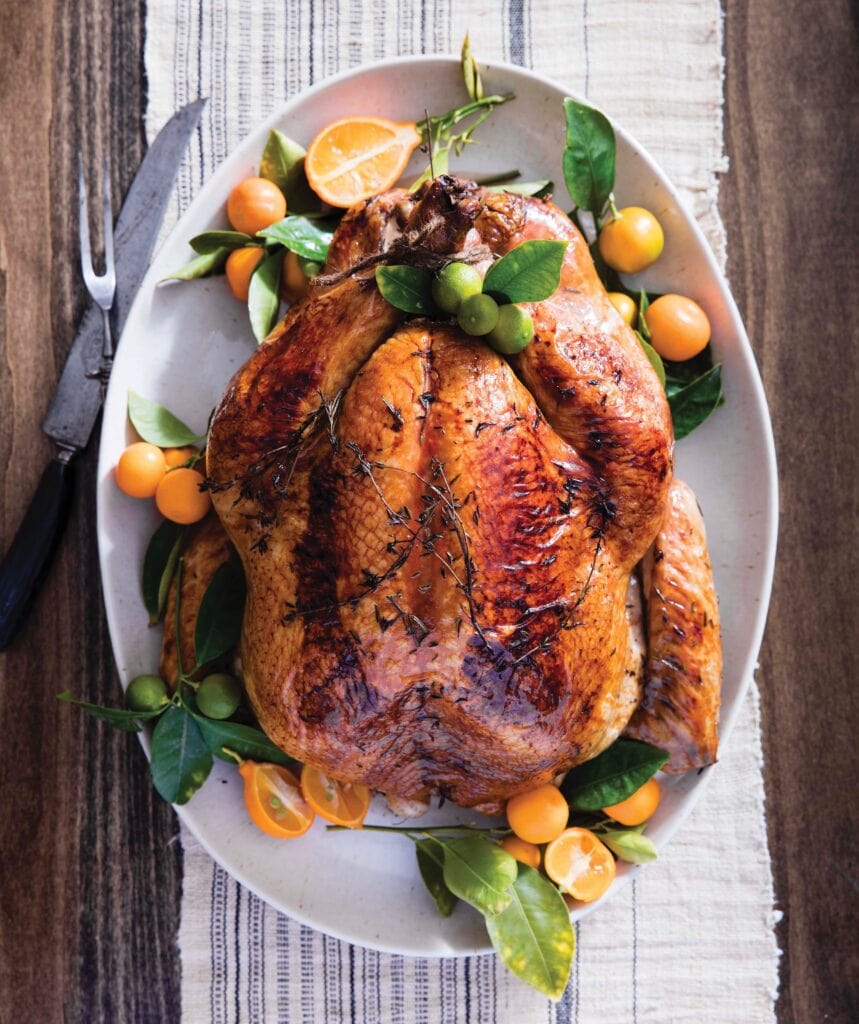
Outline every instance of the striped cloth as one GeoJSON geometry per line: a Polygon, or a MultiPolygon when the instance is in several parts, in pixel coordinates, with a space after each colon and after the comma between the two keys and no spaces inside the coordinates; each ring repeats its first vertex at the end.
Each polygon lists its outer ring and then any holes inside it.
{"type": "MultiPolygon", "coordinates": [[[[668,850],[614,900],[577,927],[577,949],[570,982],[562,1001],[553,1005],[509,976],[493,956],[427,961],[381,954],[329,938],[278,914],[216,866],[188,834],[183,834],[185,866],[181,935],[183,1021],[222,1024],[397,1024],[665,1023],[766,1024],[774,1020],[778,952],[774,938],[773,892],[765,829],[757,691],[754,687],[704,798],[668,850]]],[[[659,160],[701,223],[723,263],[726,245],[717,207],[717,173],[726,168],[722,147],[722,64],[720,0],[257,0],[148,0],[145,62],[149,86],[147,133],[152,138],[175,109],[201,94],[212,98],[178,182],[173,215],[180,214],[207,176],[254,124],[306,86],[342,68],[397,54],[456,51],[467,28],[478,56],[531,66],[590,98],[630,130],[659,160]]]]}

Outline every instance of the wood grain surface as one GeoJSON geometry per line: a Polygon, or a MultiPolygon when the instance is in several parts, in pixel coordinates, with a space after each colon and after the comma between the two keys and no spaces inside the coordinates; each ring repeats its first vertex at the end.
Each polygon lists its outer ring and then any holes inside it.
{"type": "MultiPolygon", "coordinates": [[[[175,815],[153,792],[140,744],[55,701],[65,687],[96,701],[116,701],[121,697],[100,597],[94,500],[97,443],[77,463],[76,497],[60,555],[24,632],[0,660],[0,1016],[2,1024],[53,1024],[57,1022],[166,1022],[178,1019],[180,967],[175,944],[181,882],[181,859],[175,815]]],[[[145,150],[141,115],[146,98],[142,59],[142,9],[101,0],[77,4],[3,0],[0,21],[0,291],[0,545],[4,552],[52,449],[39,427],[83,307],[77,240],[77,153],[81,150],[92,183],[97,183],[101,157],[110,145],[116,209],[145,150]]]]}
{"type": "MultiPolygon", "coordinates": [[[[857,384],[859,303],[858,266],[859,50],[849,0],[728,0],[726,26],[726,140],[732,166],[722,185],[722,206],[729,233],[730,277],[762,369],[775,425],[781,477],[782,524],[774,596],[761,662],[769,828],[778,899],[785,915],[778,934],[783,949],[780,1024],[851,1024],[859,1019],[859,812],[856,796],[859,689],[856,670],[859,491],[857,384]]],[[[61,553],[24,632],[0,664],[0,1023],[167,1022],[179,1019],[179,965],[175,944],[182,874],[174,817],[152,791],[139,744],[54,701],[64,687],[95,700],[115,700],[120,696],[102,609],[95,539],[94,480],[96,453],[95,444],[78,463],[76,499],[61,553]]],[[[0,548],[5,550],[52,449],[38,429],[84,302],[77,267],[75,160],[79,148],[91,173],[109,142],[116,201],[125,192],[144,149],[143,5],[0,0],[0,464],[0,548]]]]}
{"type": "Polygon", "coordinates": [[[859,433],[859,203],[857,196],[859,149],[859,50],[847,0],[816,0],[812,3],[751,0],[748,4],[728,2],[726,46],[726,143],[732,166],[720,191],[729,240],[729,276],[761,368],[775,429],[780,481],[781,521],[773,598],[760,663],[769,839],[778,901],[785,915],[777,934],[783,953],[779,1021],[806,1024],[855,1024],[859,1019],[859,810],[857,799],[859,691],[856,657],[859,644],[859,461],[856,456],[859,433]]]}

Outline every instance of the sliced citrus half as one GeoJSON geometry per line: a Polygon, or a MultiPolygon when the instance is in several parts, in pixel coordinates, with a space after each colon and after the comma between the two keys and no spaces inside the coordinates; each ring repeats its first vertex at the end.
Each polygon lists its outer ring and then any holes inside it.
{"type": "Polygon", "coordinates": [[[566,893],[583,902],[589,902],[597,899],[604,894],[615,877],[616,865],[612,853],[592,831],[579,827],[567,828],[547,846],[544,855],[544,868],[549,877],[566,893]]]}
{"type": "Polygon", "coordinates": [[[337,782],[318,769],[305,764],[301,774],[301,788],[305,799],[315,812],[330,822],[352,828],[360,828],[368,811],[373,794],[368,787],[358,784],[337,782]]]}
{"type": "Polygon", "coordinates": [[[299,781],[286,769],[276,764],[247,761],[243,761],[238,769],[244,780],[244,798],[249,815],[256,826],[268,834],[277,838],[286,839],[300,836],[310,828],[315,817],[313,809],[303,797],[299,781]]]}
{"type": "Polygon", "coordinates": [[[305,172],[311,188],[324,202],[343,209],[392,187],[405,169],[411,154],[422,140],[413,122],[397,122],[375,117],[354,116],[333,122],[325,127],[311,142],[305,157],[305,172]]]}

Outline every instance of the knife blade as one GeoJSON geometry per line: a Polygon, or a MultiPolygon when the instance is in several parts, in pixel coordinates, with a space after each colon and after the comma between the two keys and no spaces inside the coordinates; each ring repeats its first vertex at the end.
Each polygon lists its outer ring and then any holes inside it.
{"type": "MultiPolygon", "coordinates": [[[[83,317],[41,429],[58,444],[58,453],[45,468],[34,496],[0,567],[0,651],[13,641],[45,576],[69,511],[72,485],[71,459],[88,444],[103,398],[102,382],[97,375],[101,362],[103,331],[101,311],[91,303],[83,317]]],[[[120,337],[129,309],[145,275],[173,186],[190,139],[198,125],[206,99],[198,99],[173,115],[148,149],[127,194],[113,232],[117,287],[113,316],[116,335],[120,337]]]]}
{"type": "MultiPolygon", "coordinates": [[[[147,151],[124,201],[114,232],[114,245],[117,282],[113,318],[116,337],[121,334],[128,312],[145,274],[175,180],[189,141],[197,127],[207,99],[200,99],[179,110],[165,125],[147,151]]],[[[100,365],[103,333],[101,311],[92,303],[85,312],[42,426],[43,431],[64,448],[79,451],[87,444],[102,403],[102,385],[96,375],[100,365]]]]}

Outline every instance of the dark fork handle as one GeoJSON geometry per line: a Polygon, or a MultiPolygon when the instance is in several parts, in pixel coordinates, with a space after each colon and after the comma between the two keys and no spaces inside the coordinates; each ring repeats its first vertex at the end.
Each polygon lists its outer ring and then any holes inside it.
{"type": "Polygon", "coordinates": [[[51,559],[68,516],[72,487],[71,452],[63,451],[51,461],[43,473],[37,489],[8,551],[0,567],[0,650],[6,649],[14,638],[25,619],[30,606],[47,574],[51,559]]]}

